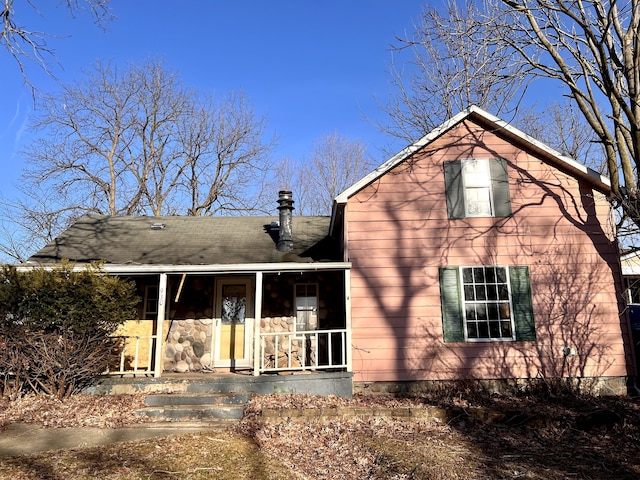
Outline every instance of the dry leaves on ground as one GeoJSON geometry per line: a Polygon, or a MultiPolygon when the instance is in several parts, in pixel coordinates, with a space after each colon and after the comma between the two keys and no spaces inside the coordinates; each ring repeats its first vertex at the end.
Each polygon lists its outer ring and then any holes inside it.
{"type": "Polygon", "coordinates": [[[102,396],[80,394],[61,400],[55,396],[43,395],[28,395],[13,401],[0,398],[0,429],[5,425],[18,422],[31,423],[53,428],[91,427],[106,428],[114,428],[131,424],[151,421],[151,419],[137,415],[134,410],[144,407],[145,394],[125,395],[106,395],[102,396]]]}
{"type": "Polygon", "coordinates": [[[256,397],[247,408],[242,428],[247,435],[253,437],[265,454],[285,461],[304,479],[468,479],[519,478],[540,479],[640,479],[640,407],[636,399],[616,397],[582,397],[544,398],[529,396],[514,397],[473,393],[469,395],[428,396],[408,398],[362,396],[349,400],[332,397],[314,397],[301,395],[256,397]],[[325,409],[348,405],[393,408],[435,405],[455,408],[462,413],[446,422],[428,421],[405,421],[374,417],[335,421],[305,421],[286,419],[270,422],[261,421],[260,413],[263,409],[284,408],[302,408],[325,409]],[[472,407],[507,413],[498,422],[486,423],[466,414],[472,407]]]}
{"type": "MultiPolygon", "coordinates": [[[[539,480],[582,479],[640,479],[640,406],[637,399],[626,397],[574,397],[504,396],[463,392],[408,398],[361,396],[350,399],[301,395],[274,395],[256,396],[248,405],[238,429],[251,445],[257,445],[261,454],[284,463],[301,479],[456,479],[526,478],[539,480]],[[402,407],[421,408],[434,405],[455,408],[460,414],[445,421],[402,421],[372,416],[332,421],[282,419],[267,423],[259,416],[264,409],[326,409],[345,406],[398,408],[402,407]],[[475,407],[507,413],[496,422],[486,423],[466,414],[475,407]]],[[[97,396],[76,395],[63,401],[47,396],[29,396],[14,402],[0,401],[0,426],[19,421],[39,424],[50,427],[73,427],[86,426],[111,428],[150,420],[135,415],[135,410],[143,406],[144,395],[97,396]]]]}

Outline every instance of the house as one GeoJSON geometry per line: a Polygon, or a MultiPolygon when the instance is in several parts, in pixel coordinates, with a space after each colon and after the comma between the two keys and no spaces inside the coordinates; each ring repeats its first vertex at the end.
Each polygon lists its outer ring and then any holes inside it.
{"type": "Polygon", "coordinates": [[[342,372],[353,391],[403,391],[427,387],[432,381],[473,380],[501,381],[540,378],[571,378],[603,391],[624,392],[626,379],[635,373],[614,224],[607,196],[611,189],[608,180],[480,109],[471,106],[380,166],[336,198],[331,217],[292,217],[293,201],[290,191],[280,192],[278,217],[114,217],[86,216],[28,260],[30,264],[53,264],[65,258],[81,264],[102,259],[105,271],[135,279],[142,299],[140,319],[123,327],[123,356],[114,373],[213,370],[248,369],[256,376],[279,372],[342,372]]]}
{"type": "Polygon", "coordinates": [[[467,379],[517,379],[566,377],[593,379],[604,388],[623,392],[625,376],[635,373],[628,326],[624,310],[621,275],[611,209],[606,197],[610,190],[608,180],[482,110],[472,106],[391,159],[336,198],[332,227],[343,231],[346,258],[351,262],[351,308],[354,384],[362,386],[409,381],[467,379]]]}
{"type": "Polygon", "coordinates": [[[627,305],[630,322],[632,342],[636,360],[636,371],[638,370],[640,361],[640,251],[636,249],[622,253],[621,258],[622,274],[624,279],[625,293],[625,298],[627,305]]]}

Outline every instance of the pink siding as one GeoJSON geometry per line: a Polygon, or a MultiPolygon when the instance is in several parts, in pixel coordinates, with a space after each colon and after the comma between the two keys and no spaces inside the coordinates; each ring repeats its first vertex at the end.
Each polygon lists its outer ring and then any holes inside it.
{"type": "Polygon", "coordinates": [[[592,190],[588,185],[517,148],[493,134],[467,121],[349,199],[345,215],[349,260],[353,263],[351,287],[353,338],[353,366],[356,381],[381,381],[480,378],[515,378],[566,375],[603,376],[625,376],[630,359],[623,348],[619,297],[620,279],[617,249],[610,239],[609,207],[603,195],[592,190]],[[537,335],[537,342],[444,343],[443,338],[438,267],[464,265],[525,265],[529,267],[537,335]],[[508,218],[447,219],[442,161],[474,157],[504,157],[509,163],[509,179],[513,216],[508,218]],[[578,355],[563,359],[562,347],[577,348],[578,355]]]}

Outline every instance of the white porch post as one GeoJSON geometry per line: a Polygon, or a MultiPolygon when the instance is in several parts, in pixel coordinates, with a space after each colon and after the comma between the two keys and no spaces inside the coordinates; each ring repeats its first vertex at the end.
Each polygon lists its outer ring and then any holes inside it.
{"type": "Polygon", "coordinates": [[[155,336],[156,334],[155,356],[154,375],[155,379],[161,377],[163,362],[163,339],[164,335],[163,331],[166,312],[166,301],[167,279],[167,273],[161,273],[159,281],[158,300],[158,309],[155,336]]]}
{"type": "Polygon", "coordinates": [[[253,376],[259,376],[260,362],[260,333],[262,297],[263,276],[263,272],[256,272],[255,278],[254,315],[254,330],[253,334],[254,336],[253,359],[253,376]]]}
{"type": "Polygon", "coordinates": [[[344,272],[345,306],[345,317],[346,339],[345,351],[347,371],[351,372],[353,371],[352,356],[352,329],[351,306],[351,290],[350,269],[345,269],[344,272]]]}

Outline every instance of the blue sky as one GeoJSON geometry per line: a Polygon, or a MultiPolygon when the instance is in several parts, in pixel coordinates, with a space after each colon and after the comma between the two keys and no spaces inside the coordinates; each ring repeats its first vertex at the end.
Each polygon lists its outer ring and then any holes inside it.
{"type": "MultiPolygon", "coordinates": [[[[279,144],[273,158],[304,156],[321,136],[336,131],[347,138],[364,142],[377,162],[385,160],[379,150],[393,142],[365,117],[375,120],[385,118],[377,103],[384,103],[389,93],[390,43],[412,30],[426,2],[417,0],[183,0],[179,2],[160,0],[110,0],[116,17],[105,32],[94,26],[88,17],[72,19],[62,6],[43,10],[41,18],[21,2],[17,7],[16,16],[19,23],[59,36],[48,41],[63,68],[53,70],[62,83],[80,79],[97,59],[108,59],[119,65],[154,58],[164,60],[167,67],[179,71],[186,85],[204,91],[223,92],[240,89],[250,98],[257,114],[267,116],[270,130],[279,136],[279,144]]],[[[16,188],[23,163],[18,151],[30,140],[26,124],[33,107],[30,89],[24,83],[17,68],[4,51],[0,51],[0,86],[4,99],[0,108],[0,198],[9,199],[17,195],[16,188]]],[[[55,90],[55,83],[33,67],[29,77],[44,92],[55,90]]],[[[398,150],[406,145],[391,145],[398,150]]]]}

